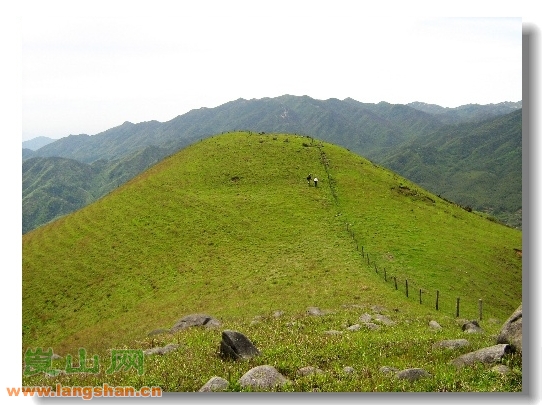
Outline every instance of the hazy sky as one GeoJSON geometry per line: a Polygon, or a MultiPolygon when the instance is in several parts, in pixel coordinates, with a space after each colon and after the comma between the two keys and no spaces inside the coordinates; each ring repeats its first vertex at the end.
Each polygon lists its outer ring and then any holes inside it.
{"type": "Polygon", "coordinates": [[[22,18],[22,129],[23,141],[40,135],[58,138],[72,134],[95,134],[128,121],[135,123],[150,120],[167,121],[192,109],[217,106],[232,100],[280,96],[284,94],[305,95],[319,99],[350,97],[362,102],[406,103],[420,101],[452,107],[470,103],[484,104],[521,100],[522,56],[522,18],[374,17],[363,12],[359,2],[323,3],[272,2],[274,6],[248,7],[246,3],[224,2],[220,5],[202,2],[186,7],[182,2],[168,13],[144,15],[78,17],[29,15],[22,18]],[[295,7],[295,4],[314,4],[314,7],[295,7]]]}

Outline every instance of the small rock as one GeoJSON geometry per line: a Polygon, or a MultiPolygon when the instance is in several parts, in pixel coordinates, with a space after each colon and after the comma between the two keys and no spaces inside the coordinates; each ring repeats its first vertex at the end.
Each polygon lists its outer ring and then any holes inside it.
{"type": "Polygon", "coordinates": [[[359,324],[356,324],[352,325],[348,327],[347,326],[347,330],[352,331],[358,331],[361,327],[361,325],[359,324]]]}
{"type": "Polygon", "coordinates": [[[411,382],[418,380],[418,379],[431,377],[431,374],[430,374],[426,371],[420,368],[410,368],[412,369],[407,369],[400,371],[395,374],[396,379],[405,379],[411,382]]]}
{"type": "Polygon", "coordinates": [[[369,322],[365,323],[364,322],[364,326],[369,329],[372,330],[376,330],[380,329],[380,325],[379,325],[369,322]]]}
{"type": "Polygon", "coordinates": [[[251,369],[240,378],[239,383],[243,388],[248,387],[255,389],[271,389],[277,386],[286,384],[290,381],[280,373],[273,367],[269,365],[261,365],[251,369]]]}
{"type": "Polygon", "coordinates": [[[276,311],[273,313],[273,317],[278,318],[284,315],[284,312],[279,310],[280,311],[276,311]]]}
{"type": "Polygon", "coordinates": [[[395,322],[390,319],[386,316],[381,314],[378,314],[374,316],[374,318],[377,322],[378,321],[387,326],[391,326],[395,325],[395,322]]]}
{"type": "Polygon", "coordinates": [[[386,374],[393,374],[399,371],[399,369],[392,367],[386,366],[382,366],[379,370],[381,373],[386,374]]]}
{"type": "Polygon", "coordinates": [[[483,333],[483,331],[476,320],[475,320],[464,323],[462,326],[462,330],[466,333],[483,333]]]}
{"type": "Polygon", "coordinates": [[[371,321],[371,315],[367,313],[364,313],[364,314],[360,316],[359,320],[362,322],[366,323],[371,321]]]}
{"type": "Polygon", "coordinates": [[[351,374],[355,373],[355,369],[353,367],[349,366],[345,366],[343,369],[343,372],[347,374],[351,374]]]}
{"type": "Polygon", "coordinates": [[[456,349],[469,345],[469,344],[468,340],[464,339],[455,339],[453,340],[446,340],[435,343],[432,347],[434,349],[438,349],[442,348],[449,349],[456,349]]]}
{"type": "Polygon", "coordinates": [[[297,375],[302,376],[306,376],[316,374],[322,374],[325,372],[324,371],[318,368],[311,366],[306,366],[297,370],[297,375]]]}
{"type": "Polygon", "coordinates": [[[171,334],[187,328],[192,327],[198,326],[202,326],[206,328],[211,328],[218,327],[221,323],[217,320],[208,315],[200,314],[193,314],[184,317],[179,320],[171,329],[171,334]]]}
{"type": "Polygon", "coordinates": [[[432,319],[429,323],[429,327],[432,329],[437,330],[441,330],[442,328],[439,323],[433,320],[432,319]]]}
{"type": "Polygon", "coordinates": [[[228,388],[229,384],[229,382],[223,378],[222,377],[214,376],[206,383],[200,388],[199,392],[211,392],[224,391],[228,388]]]}
{"type": "Polygon", "coordinates": [[[169,344],[163,347],[157,347],[145,350],[144,353],[146,355],[152,355],[157,354],[161,355],[166,354],[177,349],[179,345],[175,344],[169,344]]]}
{"type": "Polygon", "coordinates": [[[307,313],[310,315],[317,316],[321,316],[326,314],[319,308],[317,307],[310,307],[308,308],[307,309],[307,313]]]}

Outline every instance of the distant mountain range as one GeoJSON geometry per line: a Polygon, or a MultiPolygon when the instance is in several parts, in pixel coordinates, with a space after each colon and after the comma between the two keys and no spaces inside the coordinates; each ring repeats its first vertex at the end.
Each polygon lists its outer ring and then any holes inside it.
{"type": "Polygon", "coordinates": [[[307,135],[343,146],[424,186],[429,190],[459,204],[487,213],[512,226],[521,227],[521,102],[483,105],[472,104],[454,108],[447,108],[418,102],[402,105],[383,102],[376,104],[364,103],[351,99],[316,100],[309,97],[284,95],[280,97],[247,100],[239,99],[214,108],[199,108],[165,122],[152,121],[135,124],[128,122],[96,135],[72,135],[52,142],[34,151],[23,149],[23,233],[83,206],[105,194],[167,156],[196,141],[219,133],[237,130],[246,130],[263,133],[281,132],[307,135]],[[66,158],[78,162],[68,164],[66,158]],[[79,181],[82,175],[87,181],[79,181]]]}
{"type": "Polygon", "coordinates": [[[27,149],[33,151],[34,151],[46,145],[55,141],[57,140],[48,137],[40,136],[30,140],[24,141],[23,140],[22,145],[23,149],[27,149]]]}

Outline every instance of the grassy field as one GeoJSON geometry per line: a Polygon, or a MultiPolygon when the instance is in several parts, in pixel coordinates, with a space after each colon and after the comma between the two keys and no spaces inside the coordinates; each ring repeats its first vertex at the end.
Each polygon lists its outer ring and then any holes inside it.
{"type": "MultiPolygon", "coordinates": [[[[484,369],[470,368],[457,373],[446,363],[453,354],[430,351],[435,339],[454,338],[462,334],[455,312],[456,298],[461,297],[460,318],[477,319],[479,298],[484,301],[484,335],[473,337],[470,349],[490,345],[500,325],[521,302],[521,232],[495,223],[431,195],[410,182],[340,147],[295,135],[264,135],[242,132],[215,136],[183,149],[93,204],[23,236],[23,348],[52,347],[59,355],[76,354],[80,346],[107,359],[113,347],[145,348],[162,342],[145,337],[152,330],[171,327],[179,318],[192,313],[206,313],[222,321],[224,327],[247,333],[263,353],[257,359],[240,363],[223,362],[216,355],[221,331],[192,330],[160,338],[181,344],[180,349],[170,355],[146,358],[146,374],[63,376],[45,379],[47,384],[64,383],[91,385],[106,381],[126,385],[159,385],[168,391],[195,391],[214,374],[230,379],[233,391],[238,377],[254,364],[274,364],[294,381],[285,389],[296,391],[521,391],[521,358],[508,358],[515,372],[504,378],[484,369]],[[399,325],[374,332],[368,331],[329,336],[321,332],[350,325],[374,304],[388,309],[399,325]],[[435,378],[409,386],[378,374],[380,365],[425,367],[435,378]],[[306,365],[321,366],[326,372],[325,376],[295,378],[295,368],[306,365]],[[304,311],[313,305],[336,312],[324,317],[308,317],[304,311]],[[430,319],[435,319],[445,328],[437,334],[426,327],[430,319]],[[358,370],[357,376],[343,376],[340,369],[348,364],[358,370]],[[318,187],[308,186],[305,178],[309,172],[320,179],[318,187]],[[434,309],[436,289],[440,294],[439,312],[434,309]],[[276,319],[269,314],[279,309],[286,316],[276,319]],[[253,325],[254,316],[263,316],[264,322],[253,325]],[[410,294],[406,298],[405,282],[408,278],[410,294]],[[392,276],[399,282],[396,291],[392,276]]],[[[25,377],[25,385],[43,383],[39,376],[25,377]]]]}

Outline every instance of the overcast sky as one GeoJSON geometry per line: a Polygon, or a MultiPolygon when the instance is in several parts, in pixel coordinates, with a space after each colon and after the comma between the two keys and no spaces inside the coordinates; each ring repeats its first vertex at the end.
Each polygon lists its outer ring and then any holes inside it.
{"type": "Polygon", "coordinates": [[[522,56],[522,18],[375,17],[364,13],[359,2],[336,3],[348,6],[334,8],[331,3],[314,2],[314,7],[295,7],[292,2],[277,2],[268,7],[240,7],[238,3],[223,2],[222,8],[211,7],[206,3],[198,1],[199,5],[177,6],[170,13],[105,17],[78,17],[29,15],[22,18],[22,137],[26,140],[39,136],[58,138],[73,134],[95,134],[128,121],[135,123],[152,120],[167,121],[192,109],[217,106],[232,100],[280,96],[284,94],[305,95],[318,99],[350,97],[362,102],[406,103],[420,101],[451,107],[472,103],[484,104],[521,100],[522,56]]]}

